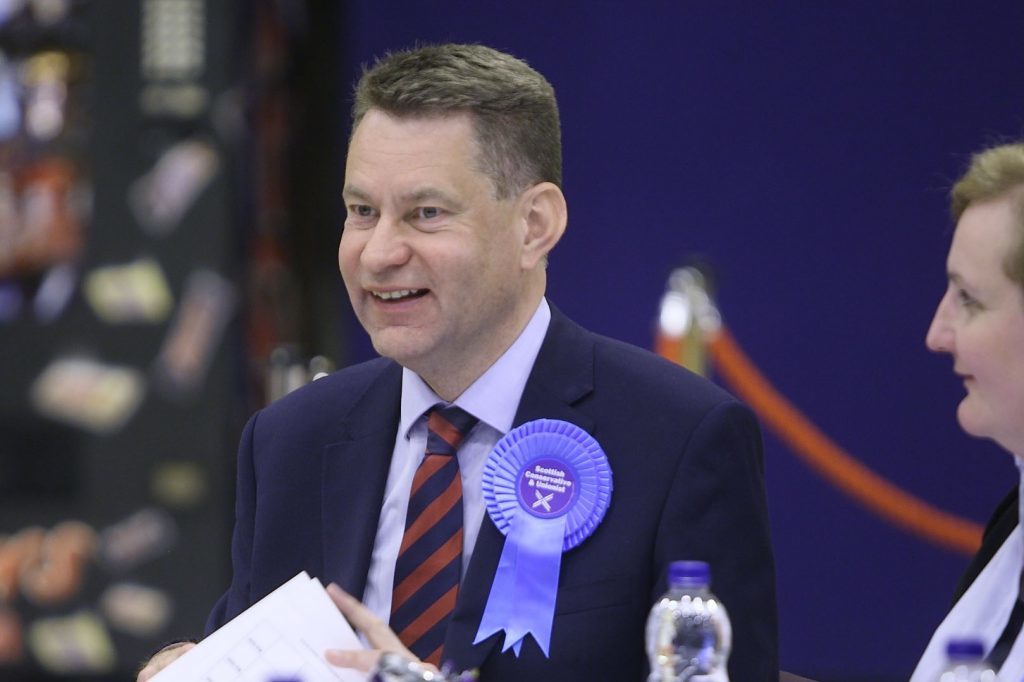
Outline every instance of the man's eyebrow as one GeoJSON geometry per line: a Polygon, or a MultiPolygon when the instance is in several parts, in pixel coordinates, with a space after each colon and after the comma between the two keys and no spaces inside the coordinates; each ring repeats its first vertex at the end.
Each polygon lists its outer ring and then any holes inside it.
{"type": "Polygon", "coordinates": [[[346,200],[350,199],[369,203],[370,199],[369,195],[357,187],[351,185],[347,185],[343,188],[342,195],[346,200]]]}
{"type": "Polygon", "coordinates": [[[451,195],[439,189],[432,187],[425,187],[402,196],[403,201],[409,203],[418,203],[433,200],[438,200],[450,204],[454,204],[458,203],[451,195]]]}
{"type": "MultiPolygon", "coordinates": [[[[400,201],[405,204],[419,204],[432,201],[438,202],[459,209],[463,204],[450,194],[435,187],[424,187],[413,191],[400,197],[400,201]]],[[[342,194],[344,200],[371,204],[375,202],[368,193],[353,185],[345,185],[342,194]]]]}

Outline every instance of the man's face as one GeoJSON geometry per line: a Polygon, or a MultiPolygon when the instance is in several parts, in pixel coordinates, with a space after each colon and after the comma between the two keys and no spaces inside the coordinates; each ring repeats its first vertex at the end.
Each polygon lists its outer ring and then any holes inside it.
{"type": "Polygon", "coordinates": [[[419,373],[426,380],[471,366],[482,372],[512,343],[537,301],[525,293],[528,274],[522,256],[525,226],[518,197],[496,200],[490,178],[476,168],[477,147],[469,114],[424,118],[396,118],[377,110],[370,110],[358,125],[349,146],[344,193],[347,215],[339,249],[339,265],[354,311],[380,353],[419,373]]]}

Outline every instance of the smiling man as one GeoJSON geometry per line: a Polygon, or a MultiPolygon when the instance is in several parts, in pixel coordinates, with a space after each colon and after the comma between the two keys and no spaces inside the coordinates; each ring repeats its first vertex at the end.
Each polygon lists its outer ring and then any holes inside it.
{"type": "Polygon", "coordinates": [[[360,116],[350,143],[344,193],[348,214],[339,250],[340,266],[353,308],[378,352],[416,373],[444,400],[453,401],[511,346],[539,306],[545,290],[544,260],[566,227],[566,204],[558,185],[550,181],[534,182],[529,187],[500,190],[483,170],[471,113],[459,111],[423,118],[398,117],[374,107],[360,116]]]}
{"type": "MultiPolygon", "coordinates": [[[[303,569],[330,584],[331,595],[372,647],[367,652],[332,652],[327,658],[336,665],[368,669],[387,648],[458,669],[478,669],[484,682],[535,680],[640,680],[645,678],[644,628],[648,610],[665,588],[665,569],[672,560],[697,559],[711,563],[715,591],[731,613],[734,637],[729,672],[736,682],[777,680],[777,635],[774,572],[764,493],[760,432],[751,411],[712,384],[646,351],[590,333],[569,320],[545,299],[547,258],[567,227],[567,208],[561,185],[561,144],[556,100],[550,83],[521,60],[482,46],[444,44],[389,55],[365,72],[357,88],[343,194],[348,211],[339,250],[339,265],[354,310],[382,357],[332,374],[288,395],[251,418],[240,446],[232,584],[212,612],[207,629],[216,628],[303,569]],[[562,491],[586,484],[609,499],[606,511],[564,553],[541,591],[550,591],[549,635],[526,635],[513,650],[495,606],[504,588],[491,589],[513,543],[488,509],[494,496],[483,482],[485,464],[501,439],[523,425],[549,424],[552,419],[597,442],[610,470],[610,481],[593,483],[549,453],[538,475],[555,477],[545,490],[562,491]]],[[[550,494],[553,513],[578,498],[550,494]]]]}

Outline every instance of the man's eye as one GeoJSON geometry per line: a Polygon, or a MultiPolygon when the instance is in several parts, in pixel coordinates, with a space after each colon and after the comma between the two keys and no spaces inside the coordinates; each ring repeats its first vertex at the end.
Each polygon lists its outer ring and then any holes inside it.
{"type": "Polygon", "coordinates": [[[373,210],[370,206],[364,205],[353,205],[349,207],[349,211],[352,215],[365,218],[373,216],[373,210]]]}
{"type": "Polygon", "coordinates": [[[430,220],[438,217],[442,214],[442,210],[437,207],[421,207],[416,210],[417,218],[424,219],[430,220]]]}

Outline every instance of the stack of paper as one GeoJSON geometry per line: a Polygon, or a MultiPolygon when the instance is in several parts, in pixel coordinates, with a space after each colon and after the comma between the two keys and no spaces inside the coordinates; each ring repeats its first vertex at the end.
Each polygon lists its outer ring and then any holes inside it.
{"type": "Polygon", "coordinates": [[[272,682],[279,680],[302,682],[366,682],[367,674],[356,671],[336,668],[325,662],[324,653],[327,649],[360,649],[364,646],[332,601],[319,581],[302,572],[223,626],[154,677],[152,682],[272,682]]]}

